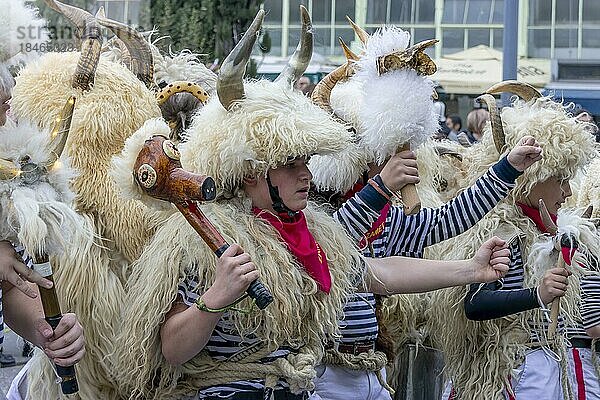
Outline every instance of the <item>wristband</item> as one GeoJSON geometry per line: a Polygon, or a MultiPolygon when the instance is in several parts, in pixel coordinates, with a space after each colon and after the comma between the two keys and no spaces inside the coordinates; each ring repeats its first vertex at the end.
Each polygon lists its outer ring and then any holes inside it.
{"type": "Polygon", "coordinates": [[[390,201],[390,196],[387,194],[385,192],[379,185],[377,182],[372,179],[368,179],[368,184],[374,188],[380,195],[387,199],[387,201],[390,201]]]}
{"type": "Polygon", "coordinates": [[[196,300],[195,304],[198,309],[205,312],[212,313],[222,313],[227,311],[231,309],[238,311],[244,312],[244,310],[233,308],[239,303],[247,297],[247,293],[236,300],[232,303],[226,306],[219,308],[211,308],[207,306],[202,298],[200,297],[196,300]]]}

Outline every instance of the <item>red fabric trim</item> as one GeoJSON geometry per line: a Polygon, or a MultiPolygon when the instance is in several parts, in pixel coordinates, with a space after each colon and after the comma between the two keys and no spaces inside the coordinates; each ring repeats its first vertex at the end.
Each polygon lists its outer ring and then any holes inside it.
{"type": "Polygon", "coordinates": [[[385,222],[389,213],[391,206],[388,202],[381,211],[379,216],[377,220],[373,224],[371,228],[365,233],[365,237],[360,241],[359,246],[360,248],[364,248],[367,244],[371,244],[375,240],[384,232],[385,222]]]}
{"type": "Polygon", "coordinates": [[[578,395],[577,400],[586,400],[585,388],[585,384],[582,364],[579,352],[577,348],[572,348],[575,369],[575,373],[577,384],[577,391],[578,395]]]}
{"type": "Polygon", "coordinates": [[[515,400],[517,399],[513,396],[514,390],[514,389],[512,386],[512,381],[510,376],[508,376],[508,380],[507,380],[509,387],[506,391],[508,398],[508,400],[515,400]]]}

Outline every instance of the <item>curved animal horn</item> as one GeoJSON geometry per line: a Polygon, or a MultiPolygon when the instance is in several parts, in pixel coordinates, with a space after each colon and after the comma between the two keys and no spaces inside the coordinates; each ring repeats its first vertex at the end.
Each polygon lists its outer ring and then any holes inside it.
{"type": "Polygon", "coordinates": [[[361,42],[366,46],[370,36],[365,30],[360,27],[348,16],[346,16],[346,18],[349,23],[361,42]]]}
{"type": "Polygon", "coordinates": [[[558,228],[557,226],[552,219],[546,206],[543,200],[539,198],[539,210],[542,221],[548,233],[555,235],[558,233],[558,228]]]}
{"type": "Polygon", "coordinates": [[[60,157],[65,147],[71,125],[73,113],[75,105],[75,98],[73,95],[67,102],[56,119],[51,130],[51,141],[49,147],[50,157],[45,164],[45,167],[51,167],[60,157]]]}
{"type": "Polygon", "coordinates": [[[309,64],[312,57],[313,47],[313,33],[311,20],[307,9],[301,4],[300,9],[302,23],[301,36],[299,44],[284,69],[275,80],[275,82],[283,81],[291,85],[302,76],[309,64]]]}
{"type": "Polygon", "coordinates": [[[359,60],[359,56],[354,53],[341,38],[339,38],[340,46],[341,44],[346,60],[349,61],[357,61],[359,60]]]}
{"type": "Polygon", "coordinates": [[[508,80],[496,84],[489,88],[485,93],[490,94],[498,94],[504,92],[508,92],[513,93],[517,95],[527,102],[528,101],[542,97],[542,94],[534,87],[529,84],[523,82],[519,82],[514,80],[508,80]]]}
{"type": "Polygon", "coordinates": [[[209,96],[207,92],[199,85],[192,82],[181,81],[177,81],[172,83],[167,86],[157,95],[157,99],[158,105],[163,105],[173,94],[184,92],[189,93],[197,99],[203,104],[205,104],[209,96]]]}
{"type": "Polygon", "coordinates": [[[81,54],[73,77],[72,84],[73,88],[78,88],[84,91],[89,90],[91,84],[93,83],[96,69],[98,64],[101,52],[102,38],[100,30],[95,18],[88,12],[82,9],[72,6],[64,4],[56,0],[45,0],[47,5],[67,18],[77,29],[77,34],[82,41],[81,48],[81,54]]]}
{"type": "Polygon", "coordinates": [[[0,180],[8,180],[13,179],[18,176],[19,176],[21,172],[19,168],[16,167],[14,163],[8,160],[4,159],[0,159],[0,180]]]}
{"type": "Polygon", "coordinates": [[[480,103],[485,103],[487,107],[490,114],[490,120],[492,132],[493,140],[496,148],[499,154],[502,154],[504,148],[506,144],[502,121],[500,115],[499,111],[497,107],[496,100],[491,94],[485,94],[478,97],[477,100],[480,103]]]}
{"type": "Polygon", "coordinates": [[[216,85],[218,98],[225,109],[230,110],[235,101],[242,99],[244,96],[243,76],[245,72],[246,65],[248,61],[262,23],[265,14],[264,10],[259,10],[251,25],[242,38],[222,63],[216,85]]]}
{"type": "Polygon", "coordinates": [[[106,18],[103,7],[101,7],[96,16],[96,18],[100,24],[110,29],[125,45],[129,54],[129,69],[148,87],[154,86],[154,64],[152,52],[149,44],[138,31],[125,24],[106,18]]]}
{"type": "MultiPolygon", "coordinates": [[[[355,72],[353,65],[358,58],[347,47],[343,40],[339,38],[340,43],[344,49],[347,58],[347,62],[338,67],[327,75],[318,83],[313,91],[311,98],[312,102],[330,114],[335,114],[330,103],[331,93],[336,84],[351,77],[355,72]],[[348,58],[349,55],[354,57],[352,58],[348,58]]],[[[336,117],[340,122],[347,123],[337,116],[336,117]]]]}

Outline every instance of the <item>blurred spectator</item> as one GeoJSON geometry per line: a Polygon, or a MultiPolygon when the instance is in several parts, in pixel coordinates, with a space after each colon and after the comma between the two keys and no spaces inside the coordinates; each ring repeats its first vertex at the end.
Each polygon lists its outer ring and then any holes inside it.
{"type": "Polygon", "coordinates": [[[462,122],[461,118],[457,115],[451,115],[446,118],[446,126],[448,127],[449,131],[447,138],[452,141],[458,142],[458,134],[461,130],[462,126],[462,122]]]}
{"type": "Polygon", "coordinates": [[[305,76],[301,76],[296,82],[295,85],[295,89],[300,91],[306,96],[310,97],[316,85],[311,81],[309,77],[305,76]]]}
{"type": "Polygon", "coordinates": [[[480,142],[483,136],[483,132],[485,125],[490,118],[489,112],[485,109],[479,108],[471,111],[467,116],[467,130],[459,133],[458,136],[458,141],[462,146],[468,147],[475,143],[480,142]]]}

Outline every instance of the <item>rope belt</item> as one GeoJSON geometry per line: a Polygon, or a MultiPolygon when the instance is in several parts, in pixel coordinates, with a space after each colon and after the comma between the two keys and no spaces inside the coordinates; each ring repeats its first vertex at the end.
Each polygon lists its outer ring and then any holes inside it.
{"type": "Polygon", "coordinates": [[[196,390],[218,385],[227,384],[231,382],[264,378],[266,390],[274,389],[280,379],[284,379],[289,385],[291,393],[298,393],[315,389],[313,381],[316,376],[315,366],[317,362],[317,356],[302,351],[297,354],[290,354],[285,357],[278,358],[269,363],[261,363],[259,360],[269,355],[272,351],[262,346],[251,351],[244,349],[243,354],[236,354],[224,361],[216,361],[206,354],[185,365],[184,374],[188,375],[186,380],[193,385],[196,390]]]}

